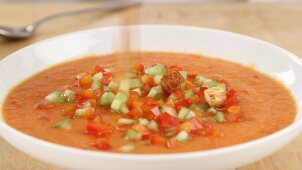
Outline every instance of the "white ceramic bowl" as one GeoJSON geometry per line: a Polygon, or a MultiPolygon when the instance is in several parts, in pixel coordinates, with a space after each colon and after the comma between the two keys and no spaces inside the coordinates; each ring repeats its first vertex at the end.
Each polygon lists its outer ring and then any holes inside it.
{"type": "MultiPolygon", "coordinates": [[[[299,58],[283,49],[262,41],[242,35],[210,29],[178,26],[163,26],[147,25],[145,26],[135,26],[130,28],[140,32],[139,40],[139,44],[134,45],[133,50],[152,51],[166,51],[199,53],[238,62],[247,65],[253,64],[259,70],[271,75],[284,82],[294,95],[298,108],[298,115],[295,122],[288,127],[269,136],[243,144],[212,150],[187,153],[154,155],[150,154],[146,155],[123,154],[88,151],[64,146],[51,143],[29,136],[10,127],[2,120],[0,120],[0,132],[3,138],[16,148],[29,155],[37,159],[51,164],[69,169],[91,169],[114,170],[122,169],[141,170],[151,170],[155,169],[174,170],[181,170],[185,169],[196,170],[204,169],[211,170],[232,169],[255,161],[263,158],[271,154],[285,145],[298,135],[302,129],[301,111],[302,105],[302,63],[299,58]]],[[[10,88],[24,79],[37,72],[55,64],[78,57],[89,54],[106,54],[114,51],[113,44],[114,39],[118,36],[121,26],[83,31],[64,35],[33,44],[14,53],[4,59],[0,63],[0,100],[2,102],[10,88]]]]}

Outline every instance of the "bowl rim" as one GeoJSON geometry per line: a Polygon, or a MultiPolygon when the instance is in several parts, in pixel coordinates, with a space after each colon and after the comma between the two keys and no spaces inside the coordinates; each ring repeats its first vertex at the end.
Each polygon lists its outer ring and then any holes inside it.
{"type": "MultiPolygon", "coordinates": [[[[35,145],[39,145],[53,150],[57,150],[61,152],[86,156],[97,157],[102,157],[118,159],[133,160],[159,160],[180,159],[187,158],[204,157],[217,155],[229,153],[240,150],[247,149],[254,147],[259,144],[268,142],[274,140],[291,132],[298,128],[302,128],[302,121],[295,121],[286,127],[274,133],[257,139],[242,143],[224,147],[213,149],[197,151],[187,152],[172,153],[154,154],[146,154],[124,153],[107,152],[90,150],[86,150],[74,147],[67,146],[55,143],[40,139],[17,130],[6,123],[3,117],[2,109],[3,103],[3,99],[0,103],[0,128],[5,131],[8,131],[20,138],[24,138],[25,140],[30,141],[35,145]]],[[[237,37],[263,44],[264,46],[268,46],[281,53],[298,64],[302,67],[302,59],[301,59],[292,53],[280,47],[265,41],[249,36],[233,32],[216,29],[201,27],[194,26],[172,25],[165,25],[146,24],[142,25],[116,26],[88,29],[59,35],[40,41],[34,43],[20,49],[12,53],[4,58],[0,62],[3,62],[10,57],[35,46],[51,40],[67,36],[72,36],[78,34],[84,34],[88,32],[94,32],[101,31],[118,29],[128,27],[151,28],[169,28],[187,30],[195,30],[215,32],[226,34],[237,37]]],[[[297,107],[297,116],[299,111],[297,107]]],[[[8,94],[4,94],[4,98],[5,96],[8,94]]],[[[296,104],[298,104],[296,100],[296,104]]]]}

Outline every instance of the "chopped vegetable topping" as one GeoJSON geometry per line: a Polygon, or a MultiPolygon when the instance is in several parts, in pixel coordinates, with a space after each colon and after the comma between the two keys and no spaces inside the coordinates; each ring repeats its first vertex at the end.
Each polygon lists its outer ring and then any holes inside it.
{"type": "Polygon", "coordinates": [[[185,71],[182,67],[175,65],[169,67],[162,65],[156,65],[149,67],[140,64],[136,64],[130,76],[126,79],[115,79],[112,69],[104,69],[97,65],[93,70],[88,73],[78,74],[76,83],[77,87],[68,86],[63,92],[55,91],[46,96],[44,102],[39,102],[36,108],[40,110],[47,109],[52,109],[61,104],[66,103],[70,109],[63,110],[69,117],[51,126],[58,129],[68,129],[72,128],[71,121],[78,119],[86,119],[87,123],[85,133],[96,137],[96,142],[92,144],[93,147],[103,150],[109,150],[115,147],[122,152],[131,152],[136,149],[133,143],[141,141],[145,144],[158,145],[169,148],[174,146],[174,142],[185,142],[196,137],[200,137],[214,134],[212,126],[219,123],[238,122],[244,120],[244,115],[239,105],[239,101],[237,97],[237,92],[224,80],[213,79],[185,71]],[[123,135],[126,143],[120,146],[111,146],[109,138],[117,131],[123,135]],[[117,117],[116,122],[106,122],[106,114],[113,114],[117,117]],[[103,113],[103,109],[112,111],[109,113],[103,113]]]}

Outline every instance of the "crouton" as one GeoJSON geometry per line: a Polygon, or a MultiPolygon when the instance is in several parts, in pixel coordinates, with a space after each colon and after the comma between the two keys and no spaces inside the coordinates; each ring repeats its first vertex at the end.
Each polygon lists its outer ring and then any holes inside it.
{"type": "Polygon", "coordinates": [[[217,87],[213,87],[209,88],[208,89],[204,91],[204,96],[206,101],[210,106],[214,107],[218,107],[224,104],[224,103],[226,99],[226,89],[222,87],[218,86],[217,87]]]}
{"type": "Polygon", "coordinates": [[[170,71],[166,73],[161,80],[161,82],[160,84],[163,90],[168,93],[170,94],[171,93],[182,84],[185,80],[183,76],[177,71],[170,71]]]}

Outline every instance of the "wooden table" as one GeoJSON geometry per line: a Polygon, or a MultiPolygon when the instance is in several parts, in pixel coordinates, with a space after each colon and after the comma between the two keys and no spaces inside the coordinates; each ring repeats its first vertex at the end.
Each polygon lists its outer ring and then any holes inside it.
{"type": "MultiPolygon", "coordinates": [[[[135,15],[139,9],[141,15],[140,22],[144,24],[172,24],[187,25],[220,29],[244,34],[268,41],[280,46],[302,57],[302,3],[298,4],[290,4],[286,3],[278,4],[268,4],[231,3],[228,4],[153,4],[105,15],[93,13],[74,17],[66,17],[51,21],[42,26],[34,37],[30,39],[17,41],[9,41],[0,39],[0,59],[17,50],[34,42],[64,33],[86,29],[117,25],[121,24],[123,17],[135,15]]],[[[91,3],[79,4],[70,3],[62,4],[55,3],[43,4],[19,4],[9,4],[0,4],[0,21],[1,25],[20,26],[31,22],[43,16],[56,12],[96,5],[91,3]]],[[[302,170],[302,135],[299,137],[284,148],[271,156],[265,159],[238,169],[243,170],[302,170]]],[[[16,150],[2,139],[0,137],[0,170],[7,170],[16,169],[29,170],[33,169],[42,170],[50,170],[59,169],[33,159],[16,150]]]]}

